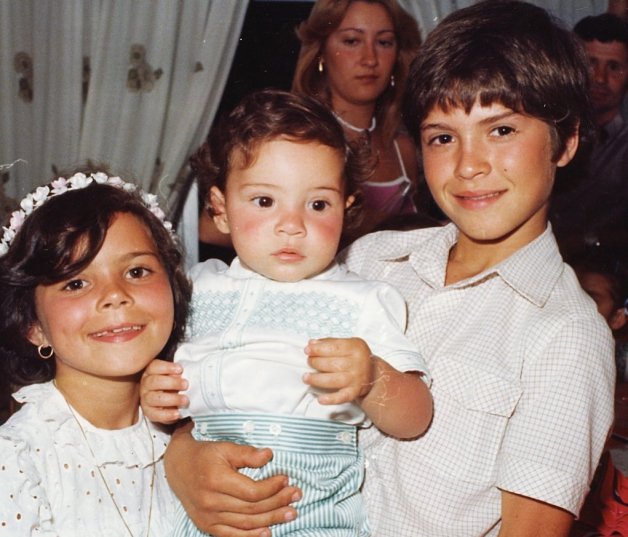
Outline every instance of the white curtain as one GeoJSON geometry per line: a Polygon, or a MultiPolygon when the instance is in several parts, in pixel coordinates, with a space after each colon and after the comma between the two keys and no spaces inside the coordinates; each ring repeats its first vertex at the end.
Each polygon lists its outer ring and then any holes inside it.
{"type": "MultiPolygon", "coordinates": [[[[475,3],[475,0],[399,0],[400,4],[415,17],[420,27],[423,38],[448,14],[458,9],[463,8],[475,3]]],[[[584,16],[606,12],[608,5],[608,0],[527,0],[548,10],[561,19],[570,28],[584,16]]]]}
{"type": "Polygon", "coordinates": [[[0,164],[16,163],[3,177],[5,195],[17,199],[51,177],[53,167],[60,170],[83,163],[88,159],[106,164],[171,202],[177,197],[177,179],[191,151],[203,141],[218,106],[234,55],[249,0],[1,0],[0,8],[0,164]]]}

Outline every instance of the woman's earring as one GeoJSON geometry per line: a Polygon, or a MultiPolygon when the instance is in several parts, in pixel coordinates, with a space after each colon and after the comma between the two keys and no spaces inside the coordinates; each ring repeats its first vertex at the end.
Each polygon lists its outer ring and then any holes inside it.
{"type": "Polygon", "coordinates": [[[318,69],[319,73],[322,73],[324,69],[324,65],[322,57],[320,57],[318,63],[318,69]]]}
{"type": "Polygon", "coordinates": [[[40,357],[45,360],[50,358],[53,356],[54,352],[53,348],[51,346],[43,345],[44,344],[37,346],[37,351],[40,357]]]}
{"type": "Polygon", "coordinates": [[[395,87],[395,79],[394,75],[395,74],[391,75],[390,80],[390,85],[391,87],[395,87]]]}

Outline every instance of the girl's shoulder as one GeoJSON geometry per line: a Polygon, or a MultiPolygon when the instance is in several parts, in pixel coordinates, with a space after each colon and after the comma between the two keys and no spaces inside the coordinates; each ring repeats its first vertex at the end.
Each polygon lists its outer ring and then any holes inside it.
{"type": "Polygon", "coordinates": [[[56,435],[70,417],[62,405],[63,400],[51,382],[24,386],[13,394],[14,399],[22,406],[0,426],[0,436],[3,450],[12,443],[28,446],[41,446],[52,441],[51,437],[56,435]]]}

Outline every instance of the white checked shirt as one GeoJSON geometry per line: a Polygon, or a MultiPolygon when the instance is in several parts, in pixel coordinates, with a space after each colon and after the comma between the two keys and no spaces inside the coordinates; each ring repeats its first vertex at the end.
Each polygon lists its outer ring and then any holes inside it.
{"type": "Polygon", "coordinates": [[[383,280],[397,287],[409,305],[408,335],[425,358],[433,377],[434,419],[425,436],[413,441],[398,441],[381,435],[373,428],[364,431],[360,438],[367,455],[365,493],[374,537],[432,537],[497,535],[500,523],[500,489],[541,500],[577,514],[585,496],[613,419],[614,358],[611,334],[591,299],[582,291],[572,270],[562,262],[551,229],[497,266],[470,279],[444,287],[447,254],[458,238],[455,226],[404,232],[387,231],[364,237],[342,254],[350,269],[366,278],[383,280]]]}

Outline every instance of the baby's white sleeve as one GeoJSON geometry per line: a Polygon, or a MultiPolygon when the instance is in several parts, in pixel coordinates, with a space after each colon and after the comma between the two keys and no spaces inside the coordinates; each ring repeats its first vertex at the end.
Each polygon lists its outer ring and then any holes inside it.
{"type": "Polygon", "coordinates": [[[407,319],[407,309],[405,301],[401,295],[393,286],[380,282],[371,282],[370,286],[364,302],[356,336],[360,337],[366,341],[374,355],[384,360],[400,372],[413,371],[421,373],[426,384],[431,385],[431,378],[425,361],[416,344],[409,340],[405,335],[407,319]]]}

